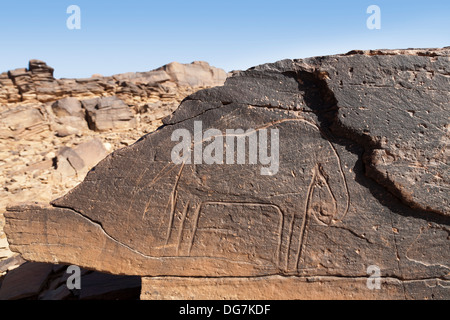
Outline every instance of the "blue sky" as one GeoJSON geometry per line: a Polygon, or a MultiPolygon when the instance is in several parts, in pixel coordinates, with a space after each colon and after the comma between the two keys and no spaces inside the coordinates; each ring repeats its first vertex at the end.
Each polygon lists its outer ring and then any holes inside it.
{"type": "Polygon", "coordinates": [[[219,1],[209,0],[184,1],[170,0],[159,1],[129,0],[88,1],[80,0],[45,0],[17,0],[11,1],[1,0],[0,5],[0,72],[15,68],[26,67],[29,59],[42,59],[55,69],[55,77],[89,77],[95,73],[106,75],[134,71],[147,71],[173,61],[189,63],[195,60],[203,60],[228,71],[235,69],[245,69],[255,65],[287,58],[298,58],[347,52],[353,49],[432,47],[450,46],[450,0],[409,1],[399,0],[381,1],[377,0],[319,1],[285,0],[270,1],[236,0],[219,1]],[[66,13],[67,7],[72,4],[81,7],[81,30],[70,30],[65,26],[70,14],[66,13]],[[365,12],[369,5],[378,5],[381,10],[381,30],[369,30],[365,24],[370,15],[365,12]]]}

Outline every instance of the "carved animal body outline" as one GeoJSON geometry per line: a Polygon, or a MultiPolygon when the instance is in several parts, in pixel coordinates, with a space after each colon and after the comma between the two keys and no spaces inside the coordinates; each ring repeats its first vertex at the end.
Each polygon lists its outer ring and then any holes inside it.
{"type": "MultiPolygon", "coordinates": [[[[63,197],[52,202],[54,207],[69,208],[93,222],[101,221],[99,225],[108,238],[137,254],[149,264],[155,261],[159,264],[164,262],[165,274],[172,274],[171,266],[183,268],[187,265],[195,267],[186,272],[196,275],[238,274],[242,275],[263,274],[298,274],[301,258],[306,254],[305,245],[308,233],[308,224],[302,225],[305,218],[325,225],[319,211],[315,212],[314,205],[321,196],[318,184],[323,184],[323,190],[328,190],[324,182],[329,182],[333,191],[332,199],[336,199],[338,210],[334,210],[333,200],[330,206],[335,214],[331,215],[333,223],[342,220],[348,212],[350,198],[340,158],[335,147],[315,123],[295,113],[286,118],[286,113],[258,108],[244,108],[240,105],[228,105],[210,113],[207,117],[201,117],[205,128],[232,128],[235,117],[247,118],[243,130],[250,128],[257,130],[273,127],[280,129],[280,169],[274,177],[261,175],[258,165],[239,165],[238,172],[246,179],[233,179],[234,186],[226,183],[230,175],[235,173],[233,165],[212,165],[202,164],[176,165],[171,161],[170,146],[175,144],[171,139],[172,129],[193,127],[194,117],[155,132],[143,138],[130,147],[115,152],[89,173],[84,182],[63,197]],[[219,256],[206,240],[202,244],[194,230],[193,214],[198,210],[199,222],[204,223],[205,209],[211,210],[210,204],[215,202],[230,203],[249,203],[262,205],[262,210],[272,210],[270,214],[279,216],[278,209],[282,214],[281,249],[279,237],[270,244],[274,259],[268,261],[265,256],[252,256],[250,260],[240,260],[234,257],[219,256]],[[102,178],[110,175],[109,183],[104,184],[102,178]],[[195,264],[201,260],[206,269],[195,264]],[[206,249],[199,253],[199,245],[206,249]],[[103,196],[93,197],[99,191],[103,196]],[[305,198],[313,199],[307,205],[305,198]]],[[[280,221],[268,224],[278,231],[280,221]]],[[[242,252],[247,253],[247,246],[242,252]]]]}
{"type": "MultiPolygon", "coordinates": [[[[194,225],[191,231],[185,230],[185,223],[189,208],[189,203],[184,206],[182,217],[181,227],[178,231],[176,250],[176,256],[192,257],[191,253],[198,227],[198,222],[202,212],[202,208],[207,205],[252,206],[264,206],[274,208],[278,213],[280,217],[278,227],[279,233],[276,256],[276,267],[286,273],[295,272],[301,269],[300,264],[306,241],[307,235],[308,222],[312,215],[318,223],[322,225],[328,226],[343,220],[348,212],[350,205],[350,195],[341,161],[336,149],[325,135],[316,124],[305,119],[284,119],[258,128],[255,130],[265,129],[271,126],[286,122],[299,121],[308,125],[318,131],[332,149],[338,164],[338,170],[342,178],[343,187],[346,194],[346,202],[344,212],[338,212],[337,200],[331,188],[321,163],[315,164],[306,196],[306,204],[302,213],[301,212],[302,220],[300,231],[296,236],[293,231],[295,219],[300,215],[294,212],[290,218],[287,252],[282,262],[282,256],[281,249],[283,240],[282,233],[283,225],[287,215],[279,205],[272,203],[239,202],[223,201],[211,201],[205,200],[200,202],[195,206],[194,215],[194,225]],[[333,210],[332,214],[327,216],[328,222],[323,221],[316,210],[311,210],[312,197],[318,187],[319,184],[324,185],[328,191],[331,197],[333,210]],[[295,252],[294,263],[295,268],[289,267],[290,253],[292,244],[295,237],[298,238],[295,252]],[[184,255],[180,253],[182,244],[183,234],[190,231],[187,251],[184,255]]],[[[182,163],[176,178],[173,190],[170,196],[170,217],[166,241],[167,246],[173,230],[174,213],[178,194],[178,184],[185,168],[185,163],[182,163]]]]}

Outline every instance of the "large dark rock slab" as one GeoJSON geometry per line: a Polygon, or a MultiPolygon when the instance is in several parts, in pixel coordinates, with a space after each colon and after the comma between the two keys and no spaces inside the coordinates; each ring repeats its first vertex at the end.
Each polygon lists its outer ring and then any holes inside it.
{"type": "Polygon", "coordinates": [[[40,263],[26,262],[25,264],[9,272],[5,277],[0,288],[0,300],[13,300],[29,298],[36,296],[45,284],[46,279],[52,270],[52,266],[44,263],[40,263]]]}
{"type": "MultiPolygon", "coordinates": [[[[188,97],[157,131],[141,138],[137,143],[112,154],[90,171],[84,182],[65,196],[45,206],[30,205],[8,208],[6,231],[12,250],[20,252],[24,258],[35,261],[68,263],[111,273],[147,276],[196,277],[214,278],[235,277],[251,280],[255,277],[268,277],[264,286],[279,290],[286,288],[290,298],[337,297],[333,292],[342,292],[342,297],[359,298],[449,298],[449,187],[448,162],[450,79],[450,49],[351,52],[347,54],[298,60],[285,60],[253,68],[230,77],[224,86],[200,91],[188,97]],[[365,287],[368,266],[377,266],[389,289],[377,294],[365,287]],[[182,135],[190,138],[180,162],[180,139],[182,135]],[[245,142],[245,152],[235,154],[240,142],[245,142]],[[314,294],[304,295],[306,288],[312,288],[314,294]]],[[[218,289],[216,283],[227,282],[213,280],[201,290],[214,290],[212,297],[231,297],[222,290],[236,287],[238,281],[218,289]]],[[[252,298],[286,298],[286,294],[265,294],[269,289],[252,298]]],[[[188,293],[180,289],[175,297],[189,298],[188,293]]],[[[172,293],[158,294],[157,297],[173,297],[172,293]]],[[[145,294],[143,288],[143,297],[155,297],[152,293],[145,294]]],[[[244,293],[238,298],[251,298],[244,293]]]]}

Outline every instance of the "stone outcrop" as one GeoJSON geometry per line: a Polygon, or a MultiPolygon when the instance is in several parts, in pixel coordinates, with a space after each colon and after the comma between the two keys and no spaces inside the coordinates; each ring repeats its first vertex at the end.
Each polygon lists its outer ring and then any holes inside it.
{"type": "Polygon", "coordinates": [[[8,109],[0,111],[0,137],[4,139],[10,137],[23,138],[32,135],[36,135],[42,132],[49,130],[49,122],[47,121],[45,108],[41,105],[19,105],[8,109]]]}
{"type": "MultiPolygon", "coordinates": [[[[176,82],[176,79],[164,71],[153,71],[108,77],[96,75],[89,79],[54,79],[53,69],[41,61],[31,60],[27,69],[14,70],[0,74],[0,186],[0,267],[0,283],[4,274],[23,264],[23,259],[16,253],[10,252],[7,239],[3,231],[5,221],[3,214],[7,205],[13,203],[31,201],[47,202],[64,194],[83,180],[87,172],[110,152],[133,143],[141,136],[156,129],[161,123],[161,119],[170,114],[187,95],[203,87],[189,87],[176,82]],[[157,77],[163,73],[163,78],[157,77]]],[[[208,72],[212,74],[220,73],[224,83],[226,75],[224,71],[202,63],[205,69],[212,69],[208,72]]],[[[202,83],[209,85],[215,83],[207,71],[196,76],[206,76],[202,83]]],[[[176,64],[182,69],[187,65],[176,64]]]]}
{"type": "Polygon", "coordinates": [[[207,62],[194,62],[190,64],[182,64],[174,62],[153,71],[120,74],[107,77],[95,75],[91,78],[81,79],[55,79],[53,75],[54,69],[48,66],[45,62],[38,60],[30,60],[28,68],[21,68],[0,74],[0,104],[23,102],[46,102],[73,96],[84,100],[91,97],[117,95],[124,100],[130,99],[139,102],[158,97],[159,93],[163,92],[166,98],[173,98],[176,93],[173,87],[211,87],[223,84],[228,75],[224,70],[210,66],[207,62]]]}
{"type": "Polygon", "coordinates": [[[85,113],[83,111],[81,103],[78,99],[71,97],[69,98],[61,99],[52,104],[52,109],[54,113],[57,117],[76,117],[83,118],[85,117],[85,113]]]}
{"type": "Polygon", "coordinates": [[[87,113],[87,118],[90,128],[97,131],[104,131],[112,129],[131,129],[136,127],[136,121],[132,112],[128,106],[121,100],[114,96],[110,97],[98,98],[83,101],[83,105],[87,113]]]}
{"type": "Polygon", "coordinates": [[[216,68],[211,68],[207,62],[201,61],[196,61],[188,65],[184,65],[176,62],[171,63],[160,68],[155,71],[165,72],[172,82],[177,83],[182,86],[197,87],[213,87],[222,85],[227,76],[227,75],[223,70],[216,68]]]}
{"type": "Polygon", "coordinates": [[[235,73],[223,86],[199,91],[186,98],[172,115],[164,119],[162,127],[130,146],[114,152],[89,172],[85,180],[68,194],[45,205],[30,204],[10,207],[6,213],[6,232],[12,249],[29,261],[67,263],[110,273],[144,276],[141,298],[226,298],[253,299],[350,298],[449,299],[450,224],[448,160],[450,89],[450,48],[445,49],[354,51],[347,54],[298,60],[285,60],[235,73]],[[382,291],[369,290],[366,282],[371,265],[380,270],[382,291]],[[246,141],[245,158],[234,155],[236,144],[227,134],[230,129],[252,130],[231,134],[234,141],[246,141]],[[190,137],[181,162],[173,161],[181,136],[190,137]],[[205,136],[195,131],[201,123],[203,130],[216,129],[205,136]]]}
{"type": "Polygon", "coordinates": [[[223,84],[228,74],[223,70],[211,66],[205,62],[194,62],[190,64],[182,64],[174,62],[153,71],[121,74],[108,77],[97,76],[87,79],[54,79],[53,74],[54,70],[44,62],[37,60],[30,60],[28,68],[21,68],[0,74],[0,137],[26,138],[48,130],[56,132],[59,137],[81,134],[89,128],[96,131],[136,129],[140,121],[147,123],[157,121],[170,114],[187,95],[197,90],[223,84]],[[157,104],[157,112],[150,112],[137,119],[136,115],[144,113],[143,110],[155,109],[157,104]]]}
{"type": "Polygon", "coordinates": [[[107,156],[109,153],[102,142],[97,137],[87,142],[82,143],[74,148],[66,147],[60,149],[56,158],[56,169],[61,175],[63,180],[72,178],[75,176],[80,176],[84,177],[90,169],[107,156]]]}

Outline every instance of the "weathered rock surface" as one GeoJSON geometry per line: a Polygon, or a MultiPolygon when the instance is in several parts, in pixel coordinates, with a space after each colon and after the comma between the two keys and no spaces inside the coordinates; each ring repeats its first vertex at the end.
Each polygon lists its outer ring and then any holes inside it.
{"type": "Polygon", "coordinates": [[[137,129],[141,124],[156,127],[160,125],[160,120],[171,113],[186,96],[199,89],[223,84],[228,74],[223,70],[211,66],[205,62],[195,62],[191,64],[182,64],[174,62],[153,71],[121,74],[108,77],[97,76],[86,79],[54,79],[53,69],[40,60],[30,60],[28,68],[21,68],[0,74],[0,139],[14,138],[25,139],[50,131],[55,132],[58,137],[81,135],[89,129],[101,132],[115,130],[137,129]],[[142,112],[149,109],[148,106],[159,104],[157,112],[142,112]]]}
{"type": "Polygon", "coordinates": [[[73,178],[73,176],[85,176],[88,171],[109,154],[102,142],[98,139],[94,139],[87,142],[82,143],[75,148],[65,147],[60,150],[56,158],[56,165],[57,171],[61,174],[63,179],[73,178]]]}
{"type": "MultiPolygon", "coordinates": [[[[172,81],[170,76],[164,71],[152,71],[145,73],[149,77],[162,73],[166,75],[156,82],[136,77],[137,73],[128,73],[129,79],[118,79],[96,75],[89,79],[53,79],[53,69],[41,61],[30,61],[29,68],[17,70],[0,74],[0,186],[0,264],[0,283],[5,273],[12,270],[24,262],[22,258],[9,250],[8,242],[3,231],[4,221],[3,213],[8,204],[30,201],[48,202],[66,193],[83,180],[88,170],[106,155],[112,151],[134,143],[139,137],[154,130],[161,125],[161,119],[173,112],[182,100],[191,93],[203,87],[188,87],[172,81]],[[113,109],[107,112],[108,117],[99,120],[100,125],[111,124],[111,128],[104,131],[95,131],[95,122],[89,130],[87,111],[83,106],[89,100],[94,101],[93,109],[99,100],[112,101],[121,105],[120,113],[113,109]],[[62,154],[64,150],[73,150],[83,161],[74,164],[81,164],[76,171],[62,154]],[[121,114],[126,114],[128,120],[121,123],[121,114]],[[20,85],[21,94],[13,79],[20,85]],[[87,145],[93,148],[82,149],[87,145]]],[[[204,82],[212,85],[209,74],[204,82]]],[[[210,67],[212,73],[216,72],[214,67],[210,67]]]]}
{"type": "Polygon", "coordinates": [[[45,116],[45,112],[43,107],[39,105],[19,105],[6,110],[0,111],[0,136],[3,138],[14,137],[21,138],[41,133],[49,130],[49,124],[45,116]]]}
{"type": "Polygon", "coordinates": [[[136,127],[136,121],[132,112],[128,106],[121,100],[114,96],[110,97],[100,98],[89,100],[83,104],[87,111],[87,117],[90,128],[97,131],[104,131],[112,129],[131,129],[136,127]]]}
{"type": "Polygon", "coordinates": [[[85,99],[91,97],[117,95],[123,100],[131,99],[137,101],[142,101],[157,96],[160,91],[174,86],[185,87],[211,87],[223,84],[228,75],[224,70],[213,67],[205,62],[194,62],[190,64],[182,64],[174,62],[155,70],[144,72],[129,73],[114,75],[109,77],[95,76],[85,79],[55,79],[53,75],[54,69],[48,66],[45,62],[38,60],[30,60],[28,68],[21,68],[0,74],[0,104],[23,102],[43,102],[54,101],[59,98],[74,97],[85,99]]]}
{"type": "Polygon", "coordinates": [[[0,300],[4,300],[8,299],[13,300],[30,297],[38,294],[44,285],[44,281],[52,271],[52,265],[43,263],[39,263],[25,262],[20,269],[15,269],[8,273],[7,277],[5,277],[0,288],[0,300]]]}
{"type": "Polygon", "coordinates": [[[72,272],[67,273],[68,266],[29,262],[26,262],[8,273],[0,283],[0,300],[110,300],[138,300],[141,289],[141,281],[139,277],[133,276],[120,276],[101,273],[84,269],[80,269],[80,283],[81,289],[69,289],[67,285],[67,280],[72,274],[72,272]]]}
{"type": "Polygon", "coordinates": [[[175,62],[171,63],[160,68],[155,71],[165,72],[169,76],[170,80],[183,86],[198,87],[207,87],[205,86],[213,87],[222,85],[224,81],[227,77],[227,73],[220,69],[211,67],[207,62],[201,61],[196,61],[191,64],[185,65],[175,62]]]}
{"type": "Polygon", "coordinates": [[[70,98],[66,98],[56,101],[52,106],[53,111],[56,116],[59,117],[65,117],[69,116],[83,118],[85,117],[85,114],[82,108],[82,106],[79,100],[75,98],[71,97],[70,98]]]}
{"type": "Polygon", "coordinates": [[[438,280],[412,281],[389,278],[383,278],[381,282],[381,290],[367,290],[367,278],[361,277],[350,278],[326,277],[302,277],[273,275],[275,276],[253,277],[210,278],[204,277],[200,278],[170,277],[150,277],[142,278],[141,300],[259,300],[263,299],[272,300],[290,300],[294,299],[309,300],[342,300],[363,299],[367,300],[404,299],[428,299],[431,293],[434,299],[448,299],[448,294],[446,290],[435,290],[444,283],[438,280]]]}
{"type": "Polygon", "coordinates": [[[12,249],[30,261],[68,263],[111,273],[145,276],[142,298],[324,298],[358,298],[449,299],[450,228],[448,159],[450,91],[450,49],[352,52],[348,54],[299,60],[285,60],[253,68],[230,77],[223,87],[202,90],[188,97],[172,115],[163,121],[165,125],[127,148],[116,151],[91,170],[82,184],[49,205],[30,205],[10,207],[6,213],[6,232],[12,249]],[[246,144],[249,153],[252,145],[261,148],[255,158],[260,160],[279,151],[279,167],[268,171],[269,162],[251,162],[247,153],[244,164],[221,163],[221,159],[227,159],[229,141],[224,142],[227,129],[254,129],[259,139],[246,144]],[[211,153],[216,163],[173,163],[172,150],[180,142],[171,136],[177,128],[195,138],[194,128],[201,121],[204,130],[215,128],[213,142],[202,136],[188,146],[211,153]],[[375,292],[363,286],[370,265],[378,266],[384,279],[381,291],[375,292]],[[235,297],[227,288],[244,288],[266,287],[261,291],[243,290],[235,297]],[[185,288],[184,282],[198,284],[194,297],[185,288]],[[275,147],[273,137],[279,137],[279,149],[275,147]],[[204,277],[203,281],[188,277],[204,277]]]}

